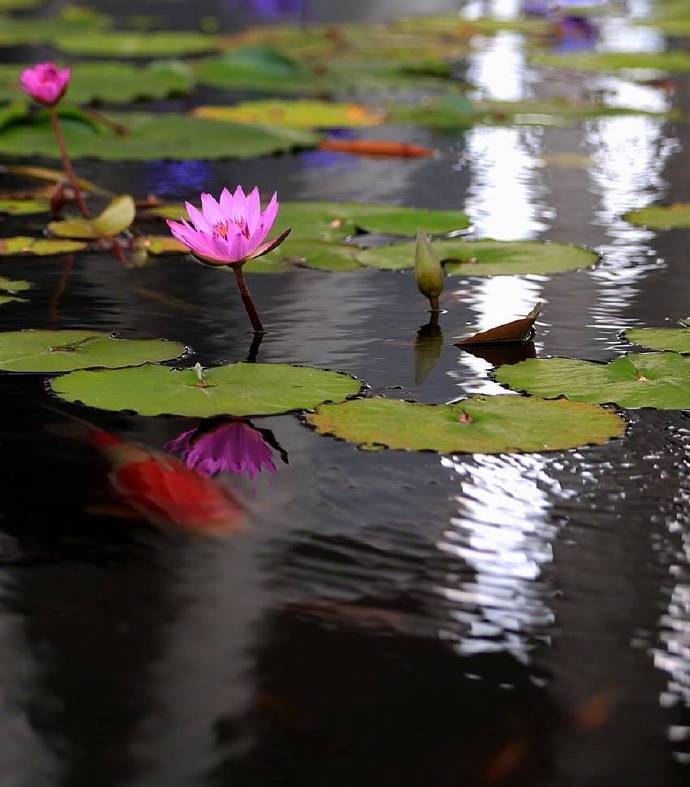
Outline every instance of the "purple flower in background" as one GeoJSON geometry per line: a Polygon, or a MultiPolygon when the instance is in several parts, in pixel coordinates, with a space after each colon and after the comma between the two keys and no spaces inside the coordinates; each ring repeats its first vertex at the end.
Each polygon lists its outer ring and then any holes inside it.
{"type": "Polygon", "coordinates": [[[189,468],[209,478],[221,472],[229,472],[248,475],[253,480],[261,471],[277,472],[271,448],[263,432],[255,428],[250,422],[238,418],[228,421],[222,421],[216,428],[206,429],[202,427],[184,432],[165,446],[167,451],[181,458],[189,468]]]}
{"type": "Polygon", "coordinates": [[[289,17],[297,17],[305,19],[311,16],[309,3],[308,0],[236,0],[231,4],[242,9],[246,9],[255,16],[266,19],[272,20],[289,17]]]}
{"type": "Polygon", "coordinates": [[[582,16],[566,15],[556,20],[555,29],[558,42],[555,48],[555,52],[571,52],[592,49],[598,37],[598,28],[587,18],[582,16]]]}

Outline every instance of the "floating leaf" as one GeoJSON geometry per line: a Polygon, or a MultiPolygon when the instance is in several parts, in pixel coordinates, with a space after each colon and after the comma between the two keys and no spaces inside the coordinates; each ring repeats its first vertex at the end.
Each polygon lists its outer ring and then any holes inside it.
{"type": "Polygon", "coordinates": [[[541,309],[541,303],[537,303],[526,317],[497,326],[488,330],[476,333],[457,342],[456,346],[468,346],[480,344],[511,343],[523,343],[528,341],[534,336],[534,325],[541,309]]]}
{"type": "MultiPolygon", "coordinates": [[[[155,62],[144,67],[126,63],[108,62],[84,62],[74,69],[67,95],[69,102],[84,103],[96,100],[111,102],[124,102],[142,98],[162,98],[172,95],[189,93],[194,84],[191,68],[181,61],[155,62]]],[[[26,67],[5,64],[0,66],[0,101],[11,100],[17,96],[20,72],[26,67]]]]}
{"type": "Polygon", "coordinates": [[[690,329],[684,328],[642,328],[640,329],[629,329],[624,333],[624,337],[633,344],[653,350],[671,351],[681,353],[690,353],[690,329]]]}
{"type": "Polygon", "coordinates": [[[94,31],[87,35],[76,33],[57,33],[52,43],[60,50],[75,54],[102,57],[159,57],[178,56],[211,51],[218,49],[218,39],[202,33],[177,31],[155,32],[94,31]]]}
{"type": "Polygon", "coordinates": [[[332,435],[371,450],[386,448],[415,451],[430,450],[442,453],[511,453],[552,451],[605,442],[624,433],[625,424],[618,415],[601,407],[565,402],[548,402],[538,399],[504,395],[472,398],[449,405],[430,405],[376,397],[320,406],[307,420],[321,434],[332,435]]]}
{"type": "Polygon", "coordinates": [[[255,123],[305,129],[316,128],[375,126],[384,122],[386,115],[360,105],[301,99],[289,101],[273,100],[244,102],[234,106],[199,106],[193,112],[194,116],[224,121],[232,121],[242,123],[255,123]]]}
{"type": "Polygon", "coordinates": [[[55,221],[48,224],[48,230],[54,235],[64,238],[85,239],[108,238],[113,237],[127,230],[134,221],[136,210],[134,201],[131,195],[121,195],[115,197],[99,216],[92,218],[77,218],[61,221],[55,221]]]}
{"type": "MultiPolygon", "coordinates": [[[[436,253],[445,264],[446,273],[457,275],[499,275],[544,274],[589,267],[595,264],[599,258],[596,253],[580,247],[555,243],[544,243],[533,241],[518,241],[514,242],[487,240],[468,241],[460,240],[442,240],[434,242],[433,247],[436,253]]],[[[395,270],[412,268],[414,264],[414,243],[405,243],[368,249],[357,253],[357,260],[366,266],[395,270]]]]}
{"type": "Polygon", "coordinates": [[[690,409],[690,357],[670,352],[625,355],[607,364],[561,358],[545,359],[532,359],[510,366],[499,367],[495,374],[497,381],[519,391],[523,391],[549,399],[564,396],[574,401],[597,403],[614,403],[626,408],[654,407],[660,409],[690,409]]]}
{"type": "Polygon", "coordinates": [[[352,140],[329,139],[321,141],[318,149],[378,158],[423,158],[437,156],[437,151],[428,147],[393,141],[383,140],[352,140]]]}
{"type": "Polygon", "coordinates": [[[177,254],[189,254],[189,248],[171,236],[146,236],[137,241],[145,250],[154,255],[177,254]]]}
{"type": "Polygon", "coordinates": [[[410,124],[442,130],[452,131],[478,125],[564,126],[581,120],[603,116],[636,115],[667,116],[667,113],[657,113],[597,103],[584,103],[561,99],[513,102],[503,101],[471,101],[463,96],[445,96],[411,104],[399,103],[389,107],[389,122],[410,124]]]}
{"type": "Polygon", "coordinates": [[[674,73],[690,73],[690,53],[680,50],[648,52],[569,52],[563,55],[544,53],[535,54],[530,61],[535,64],[577,70],[607,72],[625,70],[633,71],[640,70],[655,70],[674,73]]]}
{"type": "Polygon", "coordinates": [[[231,88],[246,89],[276,93],[291,93],[304,91],[314,86],[315,76],[308,68],[280,50],[269,47],[247,47],[229,50],[218,56],[206,58],[197,62],[194,66],[197,79],[202,83],[221,88],[231,88]]]}
{"type": "Polygon", "coordinates": [[[361,391],[360,381],[342,373],[282,364],[258,364],[238,363],[205,370],[200,382],[194,369],[179,370],[158,366],[123,369],[113,372],[77,372],[52,381],[50,386],[62,399],[108,410],[131,410],[143,415],[173,414],[202,417],[224,414],[239,416],[269,415],[311,408],[324,401],[340,401],[361,391]]]}
{"type": "Polygon", "coordinates": [[[42,0],[0,0],[0,11],[8,11],[23,10],[37,7],[41,4],[42,0]]]}
{"type": "MultiPolygon", "coordinates": [[[[419,230],[432,234],[443,234],[465,229],[469,226],[469,219],[464,212],[457,210],[437,210],[364,203],[310,202],[282,202],[276,228],[277,233],[292,227],[292,234],[284,243],[282,248],[308,240],[341,240],[359,230],[370,233],[398,235],[415,235],[419,230]]],[[[170,204],[147,209],[147,214],[176,220],[182,217],[188,218],[184,205],[170,204]]]]}
{"type": "Polygon", "coordinates": [[[47,256],[84,250],[87,245],[83,242],[66,240],[34,238],[25,236],[16,236],[7,238],[0,238],[0,256],[17,256],[24,255],[47,256]]]}
{"type": "Polygon", "coordinates": [[[183,344],[162,340],[120,339],[99,331],[73,330],[56,331],[42,330],[27,330],[0,333],[0,370],[16,372],[54,372],[97,367],[112,368],[136,365],[177,358],[187,350],[183,344]]]}
{"type": "Polygon", "coordinates": [[[23,303],[27,302],[27,299],[3,294],[0,294],[0,305],[4,305],[13,302],[18,302],[23,303]]]}
{"type": "Polygon", "coordinates": [[[32,288],[33,285],[29,282],[24,280],[12,280],[0,275],[0,290],[7,291],[13,293],[26,291],[32,288]]]}
{"type": "Polygon", "coordinates": [[[657,230],[690,228],[690,203],[677,203],[670,206],[653,206],[625,213],[623,218],[631,224],[657,230]]]}
{"type": "Polygon", "coordinates": [[[28,215],[40,213],[45,213],[50,211],[49,199],[15,199],[7,198],[5,199],[0,199],[0,213],[12,215],[28,215]]]}
{"type": "MultiPolygon", "coordinates": [[[[25,165],[4,165],[0,168],[0,172],[5,170],[14,174],[36,179],[57,183],[61,183],[65,181],[65,175],[64,170],[55,170],[50,168],[25,165]]],[[[78,184],[82,190],[109,197],[113,196],[111,192],[98,186],[90,181],[81,178],[77,178],[78,184]]]]}
{"type": "Polygon", "coordinates": [[[269,255],[265,259],[286,260],[319,270],[333,272],[344,272],[358,269],[362,267],[357,260],[355,254],[357,250],[355,247],[326,241],[300,241],[296,240],[290,243],[285,243],[276,251],[269,255]]]}
{"type": "MultiPolygon", "coordinates": [[[[300,148],[316,147],[320,138],[310,132],[291,129],[217,122],[205,119],[171,113],[150,114],[140,113],[110,113],[109,118],[129,131],[123,136],[105,125],[87,121],[84,117],[62,117],[62,124],[68,148],[73,158],[91,157],[112,160],[247,158],[300,148]]],[[[26,156],[39,155],[58,157],[58,152],[48,119],[38,117],[0,127],[0,154],[26,156]]]]}

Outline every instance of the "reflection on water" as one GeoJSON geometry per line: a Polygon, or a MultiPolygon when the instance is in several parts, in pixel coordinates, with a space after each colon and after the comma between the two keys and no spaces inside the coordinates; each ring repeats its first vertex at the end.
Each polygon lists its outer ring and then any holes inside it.
{"type": "Polygon", "coordinates": [[[444,584],[437,591],[448,603],[449,626],[438,633],[443,639],[451,641],[459,654],[465,655],[506,650],[525,664],[536,644],[548,642],[554,623],[554,616],[549,603],[550,589],[546,578],[547,566],[553,561],[552,544],[559,530],[550,518],[550,495],[560,487],[546,472],[547,462],[536,455],[505,457],[475,456],[472,462],[442,459],[443,466],[453,469],[460,479],[457,497],[458,512],[437,543],[437,549],[458,559],[457,565],[450,566],[444,584]]]}

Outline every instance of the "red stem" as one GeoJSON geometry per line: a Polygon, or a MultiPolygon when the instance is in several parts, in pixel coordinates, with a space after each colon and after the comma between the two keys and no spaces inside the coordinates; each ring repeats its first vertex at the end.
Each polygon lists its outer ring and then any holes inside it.
{"type": "Polygon", "coordinates": [[[70,159],[56,109],[52,106],[49,110],[50,119],[57,142],[66,176],[73,190],[76,202],[83,217],[89,218],[90,214],[82,196],[74,169],[70,159]]]}
{"type": "Polygon", "coordinates": [[[253,327],[255,333],[260,334],[266,333],[257,311],[243,275],[242,264],[231,266],[235,276],[236,280],[244,305],[253,327]]]}

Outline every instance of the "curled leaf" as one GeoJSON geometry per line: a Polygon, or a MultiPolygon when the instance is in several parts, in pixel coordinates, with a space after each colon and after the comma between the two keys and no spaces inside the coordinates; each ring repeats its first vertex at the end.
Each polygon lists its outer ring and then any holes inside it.
{"type": "Polygon", "coordinates": [[[497,326],[486,331],[478,332],[455,343],[459,347],[481,344],[502,343],[520,343],[529,341],[534,336],[534,326],[542,305],[539,301],[526,317],[497,326]]]}

